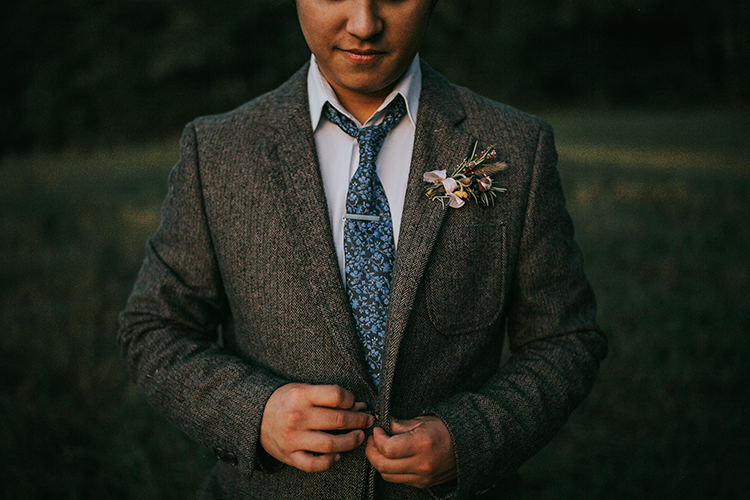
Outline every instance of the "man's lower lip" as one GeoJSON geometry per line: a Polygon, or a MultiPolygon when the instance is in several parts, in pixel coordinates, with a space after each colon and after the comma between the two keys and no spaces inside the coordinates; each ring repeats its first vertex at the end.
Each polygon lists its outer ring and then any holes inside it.
{"type": "Polygon", "coordinates": [[[345,56],[351,61],[357,64],[368,64],[373,62],[384,54],[380,53],[370,53],[364,54],[347,51],[342,51],[345,56]]]}

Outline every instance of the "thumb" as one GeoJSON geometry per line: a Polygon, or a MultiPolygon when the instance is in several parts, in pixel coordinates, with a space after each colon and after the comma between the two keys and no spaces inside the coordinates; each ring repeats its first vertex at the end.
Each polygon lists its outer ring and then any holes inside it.
{"type": "Polygon", "coordinates": [[[408,420],[400,420],[392,417],[390,429],[393,435],[397,434],[401,434],[413,431],[415,429],[421,424],[421,421],[416,419],[408,420]]]}

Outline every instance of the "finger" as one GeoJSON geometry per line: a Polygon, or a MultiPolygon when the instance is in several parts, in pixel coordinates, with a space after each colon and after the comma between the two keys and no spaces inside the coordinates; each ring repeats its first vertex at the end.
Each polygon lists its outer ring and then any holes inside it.
{"type": "Polygon", "coordinates": [[[391,421],[391,434],[401,434],[413,431],[424,422],[420,419],[404,420],[400,420],[393,418],[391,421]]]}
{"type": "Polygon", "coordinates": [[[386,481],[405,484],[422,488],[442,483],[455,477],[455,459],[452,442],[447,429],[439,419],[430,417],[420,418],[417,423],[406,421],[397,423],[395,428],[400,430],[413,429],[406,432],[389,436],[380,428],[375,428],[367,444],[365,451],[368,460],[386,481]]]}
{"type": "Polygon", "coordinates": [[[315,408],[321,409],[350,410],[344,413],[326,412],[317,414],[321,420],[311,420],[310,428],[325,430],[346,430],[360,428],[371,428],[374,424],[374,419],[371,415],[363,412],[367,409],[367,402],[356,402],[353,393],[335,385],[326,385],[314,386],[307,386],[308,402],[315,408]]]}
{"type": "Polygon", "coordinates": [[[416,474],[410,473],[398,474],[393,474],[385,472],[379,472],[383,480],[391,483],[404,484],[417,487],[422,488],[426,486],[426,481],[423,477],[416,474]]]}
{"type": "Polygon", "coordinates": [[[406,478],[399,478],[396,476],[413,476],[416,464],[416,457],[407,457],[391,458],[385,455],[379,450],[375,444],[377,439],[374,434],[369,437],[365,452],[368,460],[381,475],[385,479],[391,482],[407,482],[412,479],[406,478]]]}
{"type": "Polygon", "coordinates": [[[328,455],[342,453],[353,450],[359,446],[364,442],[365,436],[364,431],[360,430],[356,430],[347,433],[334,435],[326,432],[310,432],[305,434],[298,444],[300,450],[318,454],[328,455]]]}
{"type": "Polygon", "coordinates": [[[433,462],[435,457],[418,455],[399,458],[389,458],[383,455],[375,446],[375,437],[370,435],[365,452],[368,460],[386,482],[410,485],[419,488],[424,488],[445,482],[455,477],[455,468],[452,464],[440,462],[433,462]]]}
{"type": "Polygon", "coordinates": [[[309,385],[307,396],[310,403],[315,406],[345,409],[351,409],[355,406],[356,400],[353,393],[338,386],[332,385],[309,385]]]}
{"type": "Polygon", "coordinates": [[[319,454],[303,451],[298,451],[291,454],[289,465],[308,473],[322,472],[331,468],[334,464],[340,460],[340,454],[319,454]]]}
{"type": "Polygon", "coordinates": [[[456,478],[455,469],[451,468],[446,469],[436,469],[430,472],[426,470],[414,469],[410,471],[391,472],[385,471],[378,471],[382,478],[387,482],[405,484],[419,488],[426,488],[447,482],[456,478]]]}
{"type": "Polygon", "coordinates": [[[372,439],[375,449],[385,458],[389,460],[396,460],[411,457],[416,454],[414,437],[412,433],[395,434],[389,437],[382,428],[377,427],[373,429],[372,439]]]}
{"type": "Polygon", "coordinates": [[[308,416],[307,427],[312,430],[334,431],[345,431],[355,429],[365,429],[374,426],[374,418],[367,413],[322,407],[315,407],[310,409],[308,416]]]}
{"type": "Polygon", "coordinates": [[[363,402],[356,402],[353,408],[351,409],[354,411],[365,411],[369,408],[368,407],[367,403],[363,402]]]}

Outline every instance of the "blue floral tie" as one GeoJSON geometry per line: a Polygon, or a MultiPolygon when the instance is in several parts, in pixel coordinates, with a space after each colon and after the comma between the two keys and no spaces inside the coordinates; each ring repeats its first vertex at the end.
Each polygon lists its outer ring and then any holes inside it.
{"type": "Polygon", "coordinates": [[[390,285],[395,252],[391,214],[385,192],[376,172],[376,158],[388,133],[407,112],[403,97],[399,94],[392,102],[381,124],[360,129],[350,120],[327,103],[323,111],[325,118],[337,125],[349,135],[356,138],[359,144],[359,166],[350,182],[347,196],[344,235],[345,270],[347,290],[356,328],[368,366],[369,375],[378,387],[382,356],[383,344],[389,301],[390,285]]]}

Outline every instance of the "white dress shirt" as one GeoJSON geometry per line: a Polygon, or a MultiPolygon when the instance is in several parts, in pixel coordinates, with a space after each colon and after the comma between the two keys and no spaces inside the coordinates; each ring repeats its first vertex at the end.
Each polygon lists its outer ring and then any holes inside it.
{"type": "Polygon", "coordinates": [[[330,85],[321,74],[313,55],[307,79],[311,119],[323,183],[328,205],[334,241],[342,277],[345,283],[344,234],[344,216],[346,212],[346,200],[349,182],[358,168],[359,161],[359,146],[357,140],[326,119],[321,119],[324,104],[328,102],[350,119],[359,127],[376,125],[382,121],[388,104],[399,94],[403,95],[408,113],[387,135],[376,161],[377,173],[388,199],[393,225],[394,242],[397,246],[412,153],[422,79],[418,54],[407,71],[397,85],[374,114],[362,125],[340,103],[330,85]]]}

